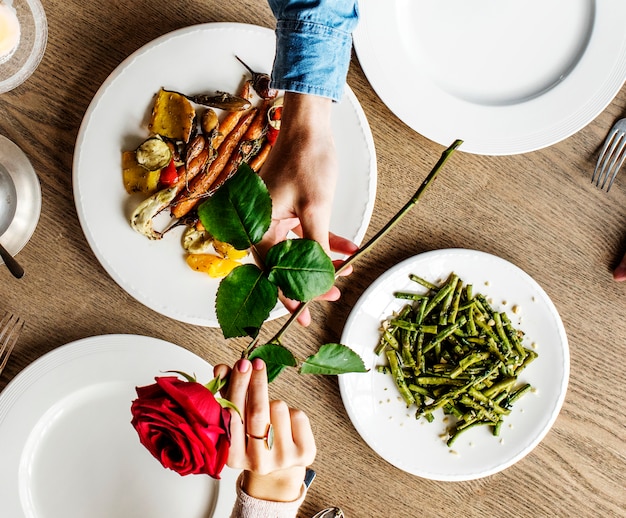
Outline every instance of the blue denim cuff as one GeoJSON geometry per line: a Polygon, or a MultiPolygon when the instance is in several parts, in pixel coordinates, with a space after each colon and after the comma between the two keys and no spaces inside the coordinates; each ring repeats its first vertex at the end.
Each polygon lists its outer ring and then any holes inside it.
{"type": "Polygon", "coordinates": [[[343,94],[350,62],[352,41],[351,33],[314,22],[290,20],[279,20],[276,27],[277,49],[272,74],[272,87],[282,90],[317,95],[339,101],[343,94]]]}

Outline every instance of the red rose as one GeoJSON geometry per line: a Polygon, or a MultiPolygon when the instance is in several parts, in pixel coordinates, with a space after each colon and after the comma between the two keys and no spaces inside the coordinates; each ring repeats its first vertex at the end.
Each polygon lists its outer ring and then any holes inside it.
{"type": "Polygon", "coordinates": [[[181,475],[196,474],[206,474],[218,479],[228,457],[230,442],[230,412],[219,404],[210,390],[198,382],[182,381],[175,377],[155,377],[156,384],[136,388],[138,398],[132,402],[131,410],[133,417],[131,423],[139,435],[140,441],[163,466],[173,470],[181,475]]]}

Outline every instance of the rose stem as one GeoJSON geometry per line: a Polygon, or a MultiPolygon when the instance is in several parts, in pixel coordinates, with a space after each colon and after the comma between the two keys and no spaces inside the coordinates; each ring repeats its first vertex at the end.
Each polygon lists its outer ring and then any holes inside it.
{"type": "MultiPolygon", "coordinates": [[[[438,161],[412,197],[388,223],[364,245],[345,260],[337,270],[335,276],[336,277],[346,268],[362,256],[369,252],[379,240],[389,232],[418,202],[425,191],[435,179],[439,172],[450,157],[454,152],[463,142],[462,140],[455,140],[452,145],[445,150],[438,161]]],[[[281,337],[302,312],[310,301],[307,301],[300,304],[283,326],[269,342],[280,342],[281,337]]],[[[256,339],[246,350],[248,354],[253,350],[256,339]]]]}

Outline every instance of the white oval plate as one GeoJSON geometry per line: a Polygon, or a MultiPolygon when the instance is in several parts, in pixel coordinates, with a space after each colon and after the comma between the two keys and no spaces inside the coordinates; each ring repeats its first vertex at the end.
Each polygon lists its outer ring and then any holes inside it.
{"type": "MultiPolygon", "coordinates": [[[[37,226],[41,210],[41,187],[36,173],[29,159],[17,145],[7,138],[0,134],[0,242],[13,255],[17,254],[28,242],[37,226]]],[[[0,264],[4,264],[1,258],[0,264]]]]}
{"type": "Polygon", "coordinates": [[[422,135],[447,147],[456,139],[464,140],[463,151],[489,155],[507,155],[527,152],[549,146],[577,132],[594,119],[611,101],[621,88],[626,77],[626,2],[618,0],[450,0],[443,2],[436,0],[362,0],[360,22],[354,36],[356,52],[366,76],[381,99],[403,122],[422,135]]]}
{"type": "MultiPolygon", "coordinates": [[[[193,94],[220,91],[236,92],[246,71],[235,58],[236,54],[254,70],[270,72],[275,48],[275,36],[272,30],[251,25],[228,23],[214,23],[185,28],[163,36],[141,48],[120,64],[99,89],[86,113],[78,135],[73,167],[73,187],[78,216],[87,240],[99,261],[112,278],[135,299],[159,313],[187,323],[218,327],[214,304],[219,281],[194,271],[185,262],[179,233],[176,229],[159,241],[152,241],[134,231],[129,225],[129,215],[139,201],[128,196],[123,188],[121,172],[121,152],[139,144],[147,135],[147,121],[153,95],[162,87],[193,94]]],[[[333,127],[340,169],[331,222],[331,231],[360,243],[366,231],[373,209],[376,187],[376,159],[372,135],[363,111],[351,90],[347,89],[342,101],[334,105],[333,127]]],[[[280,304],[269,316],[274,319],[287,313],[280,304]]]]}
{"type": "Polygon", "coordinates": [[[135,387],[152,384],[155,377],[168,370],[179,370],[195,374],[200,381],[213,378],[212,367],[200,357],[176,345],[149,337],[129,335],[105,335],[80,340],[58,348],[38,359],[17,375],[0,394],[0,497],[3,515],[18,518],[81,518],[142,517],[161,518],[222,518],[229,515],[236,498],[235,483],[238,472],[225,467],[220,481],[204,476],[181,476],[162,467],[140,443],[136,432],[131,425],[130,403],[136,398],[135,387]]]}
{"type": "Polygon", "coordinates": [[[403,261],[383,274],[364,292],[348,318],[341,341],[361,355],[369,372],[365,374],[348,374],[339,376],[340,390],[345,407],[356,429],[372,449],[391,464],[411,474],[430,479],[448,481],[470,480],[490,475],[509,467],[530,452],[542,439],[554,423],[564,400],[569,377],[569,352],[566,334],[557,310],[543,289],[525,272],[505,260],[483,252],[460,249],[449,249],[423,253],[403,261]],[[485,427],[477,427],[463,433],[449,449],[444,440],[446,426],[441,412],[436,413],[434,422],[429,423],[424,419],[416,420],[414,410],[407,409],[389,375],[376,372],[375,366],[385,362],[373,353],[379,339],[381,322],[403,306],[407,301],[395,299],[393,295],[396,291],[421,291],[419,286],[407,277],[412,273],[432,282],[443,282],[451,272],[457,273],[464,282],[473,285],[475,293],[482,293],[493,301],[494,309],[507,312],[514,326],[526,332],[523,344],[536,350],[538,357],[521,374],[519,380],[531,384],[534,390],[519,400],[505,420],[498,438],[485,427]],[[512,314],[513,305],[519,308],[519,313],[512,314]]]}

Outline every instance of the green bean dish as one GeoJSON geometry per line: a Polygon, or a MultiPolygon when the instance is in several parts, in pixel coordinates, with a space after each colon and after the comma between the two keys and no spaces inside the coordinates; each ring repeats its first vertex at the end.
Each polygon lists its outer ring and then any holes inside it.
{"type": "Polygon", "coordinates": [[[525,367],[537,357],[537,352],[522,346],[523,332],[514,328],[506,312],[495,311],[485,296],[479,293],[473,293],[473,286],[462,281],[455,273],[451,273],[446,281],[438,286],[416,275],[409,276],[425,293],[396,292],[395,298],[408,300],[402,309],[382,323],[381,335],[374,352],[387,362],[376,367],[378,371],[392,376],[402,398],[409,408],[416,407],[416,418],[433,422],[433,412],[438,409],[455,418],[447,428],[446,445],[451,446],[462,432],[476,426],[486,425],[491,427],[494,436],[498,436],[504,419],[510,414],[512,405],[532,387],[528,383],[518,383],[518,377],[525,367]]]}

